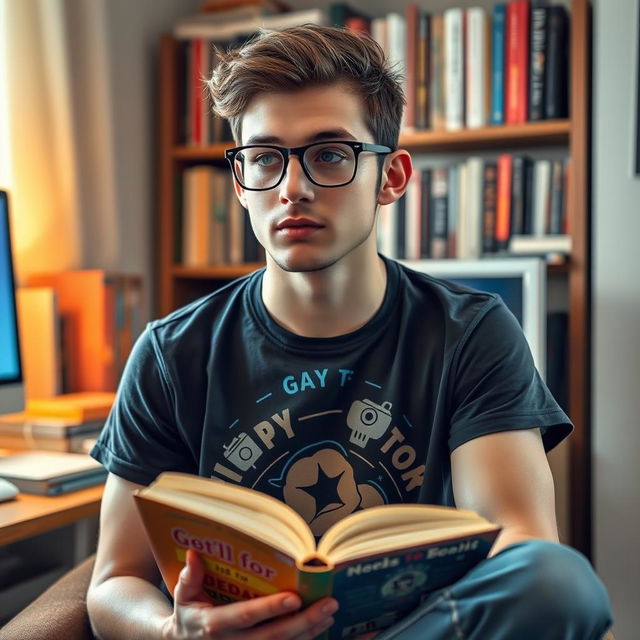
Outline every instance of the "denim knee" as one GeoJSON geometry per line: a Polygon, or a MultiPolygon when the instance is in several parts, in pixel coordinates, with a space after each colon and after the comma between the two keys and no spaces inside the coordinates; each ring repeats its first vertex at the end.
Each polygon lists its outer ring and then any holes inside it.
{"type": "Polygon", "coordinates": [[[605,588],[588,561],[583,555],[568,546],[540,540],[534,540],[505,549],[504,553],[511,556],[511,561],[524,563],[518,577],[520,595],[528,599],[531,610],[538,611],[550,626],[556,625],[564,629],[584,628],[585,638],[599,638],[611,625],[611,612],[609,600],[605,588]]]}

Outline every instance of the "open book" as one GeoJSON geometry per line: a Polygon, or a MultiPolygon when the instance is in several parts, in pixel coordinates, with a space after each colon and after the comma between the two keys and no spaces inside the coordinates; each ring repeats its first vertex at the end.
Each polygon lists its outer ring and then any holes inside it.
{"type": "Polygon", "coordinates": [[[336,622],[326,634],[327,638],[347,638],[389,626],[411,611],[431,592],[454,582],[486,557],[501,528],[473,512],[446,507],[406,504],[377,506],[351,514],[329,528],[317,543],[307,523],[292,508],[268,495],[221,481],[178,473],[163,473],[149,486],[137,492],[135,497],[158,565],[168,589],[173,592],[189,548],[196,550],[204,563],[206,572],[204,588],[215,605],[290,590],[297,591],[306,605],[328,594],[340,601],[340,608],[334,617],[336,622]]]}

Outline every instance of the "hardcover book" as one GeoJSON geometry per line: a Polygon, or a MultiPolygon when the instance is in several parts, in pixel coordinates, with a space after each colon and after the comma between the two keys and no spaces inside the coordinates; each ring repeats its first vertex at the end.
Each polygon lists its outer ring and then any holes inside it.
{"type": "Polygon", "coordinates": [[[333,627],[323,636],[329,639],[348,638],[389,626],[410,612],[431,592],[454,582],[487,556],[501,528],[470,511],[428,505],[400,504],[374,507],[352,514],[330,527],[317,543],[306,521],[289,506],[265,494],[217,480],[178,473],[163,473],[149,486],[137,492],[135,496],[157,563],[167,586],[172,593],[189,548],[197,551],[205,567],[204,589],[213,604],[223,604],[288,590],[297,591],[305,605],[330,594],[341,603],[333,627]]]}

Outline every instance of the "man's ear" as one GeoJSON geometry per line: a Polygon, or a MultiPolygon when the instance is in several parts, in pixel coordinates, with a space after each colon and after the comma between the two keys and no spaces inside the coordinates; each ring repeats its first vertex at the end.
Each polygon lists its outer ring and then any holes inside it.
{"type": "Polygon", "coordinates": [[[377,203],[381,205],[389,204],[398,200],[405,192],[408,186],[413,170],[411,158],[410,154],[406,150],[400,149],[386,156],[382,174],[381,186],[378,194],[377,203]]]}
{"type": "Polygon", "coordinates": [[[235,178],[236,177],[232,175],[233,184],[236,195],[244,208],[248,209],[245,195],[245,191],[240,185],[235,178]]]}

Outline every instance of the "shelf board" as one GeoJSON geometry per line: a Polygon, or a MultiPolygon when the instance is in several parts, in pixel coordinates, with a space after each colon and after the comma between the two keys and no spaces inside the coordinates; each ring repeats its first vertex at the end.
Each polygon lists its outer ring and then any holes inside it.
{"type": "MultiPolygon", "coordinates": [[[[455,131],[434,131],[430,130],[401,133],[399,146],[413,152],[454,152],[475,149],[490,149],[561,145],[568,145],[571,126],[569,120],[554,120],[552,121],[530,122],[518,125],[504,125],[455,131]]],[[[232,141],[201,147],[173,146],[173,159],[192,161],[207,160],[224,161],[224,150],[234,145],[232,141]]]]}
{"type": "Polygon", "coordinates": [[[237,278],[248,274],[263,267],[264,263],[246,263],[242,264],[226,264],[212,265],[200,267],[190,267],[174,265],[171,270],[171,275],[176,278],[183,279],[218,279],[223,280],[237,278]]]}
{"type": "MultiPolygon", "coordinates": [[[[223,264],[219,265],[212,265],[200,267],[187,267],[178,265],[174,265],[171,270],[172,277],[185,280],[224,280],[236,278],[246,275],[265,266],[263,263],[246,263],[242,264],[227,265],[223,264]]],[[[559,275],[568,273],[569,268],[567,263],[561,264],[548,264],[547,267],[549,275],[559,275]]]]}

